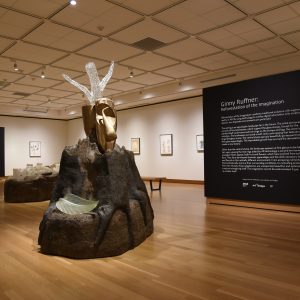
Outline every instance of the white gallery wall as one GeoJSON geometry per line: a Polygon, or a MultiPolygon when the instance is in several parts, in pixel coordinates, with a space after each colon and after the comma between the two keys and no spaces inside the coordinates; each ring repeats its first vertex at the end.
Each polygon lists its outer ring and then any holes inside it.
{"type": "Polygon", "coordinates": [[[67,122],[67,138],[66,145],[68,145],[68,146],[77,144],[78,140],[81,139],[85,138],[86,136],[84,131],[82,118],[78,118],[78,119],[71,120],[67,122]]]}
{"type": "Polygon", "coordinates": [[[9,176],[13,174],[13,168],[25,168],[28,163],[34,164],[41,163],[47,165],[60,162],[61,153],[66,144],[67,136],[67,121],[40,119],[31,118],[13,117],[0,116],[0,127],[5,127],[5,175],[9,176]],[[29,157],[29,141],[41,141],[41,157],[29,157]]]}
{"type": "MultiPolygon", "coordinates": [[[[142,176],[162,176],[172,179],[195,180],[204,180],[203,152],[196,152],[196,135],[203,134],[203,124],[202,97],[193,98],[120,111],[118,111],[118,138],[117,143],[131,150],[131,138],[140,138],[140,144],[141,148],[140,155],[135,155],[136,162],[142,176]],[[173,156],[160,156],[160,134],[173,134],[173,156]]],[[[5,127],[5,176],[11,176],[14,168],[24,168],[27,163],[37,163],[50,164],[59,162],[63,150],[66,145],[73,145],[77,143],[79,138],[85,138],[82,120],[81,118],[69,121],[54,120],[0,116],[0,127],[5,127]],[[29,158],[29,141],[41,141],[41,157],[29,158]]]]}
{"type": "Polygon", "coordinates": [[[198,97],[189,99],[154,105],[118,112],[118,145],[124,145],[127,149],[131,149],[131,138],[140,138],[140,155],[135,155],[136,162],[142,176],[163,176],[172,179],[199,180],[204,180],[203,153],[196,152],[196,135],[203,134],[203,126],[202,99],[198,97]],[[173,134],[173,156],[160,156],[160,134],[173,134]]]}
{"type": "MultiPolygon", "coordinates": [[[[148,106],[120,111],[118,111],[118,128],[117,132],[118,136],[117,143],[121,146],[131,149],[131,138],[140,138],[140,142],[141,148],[140,155],[135,155],[136,163],[142,176],[164,176],[170,179],[199,180],[204,180],[203,153],[196,152],[196,135],[203,134],[203,124],[202,97],[195,98],[148,106]],[[160,134],[173,134],[173,156],[160,156],[160,134]]],[[[70,145],[77,143],[78,139],[85,137],[81,118],[67,122],[67,135],[68,137],[67,144],[70,145]]]]}

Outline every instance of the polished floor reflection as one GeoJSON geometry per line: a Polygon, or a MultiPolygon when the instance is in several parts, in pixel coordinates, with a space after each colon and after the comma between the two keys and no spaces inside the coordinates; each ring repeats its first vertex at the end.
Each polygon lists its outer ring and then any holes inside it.
{"type": "Polygon", "coordinates": [[[137,248],[120,256],[111,258],[86,260],[74,260],[61,257],[47,256],[40,253],[37,246],[38,226],[48,202],[17,204],[7,204],[3,202],[3,182],[0,191],[0,300],[47,299],[51,300],[112,299],[156,299],[184,299],[188,300],[197,299],[222,300],[253,299],[295,300],[300,298],[300,214],[211,204],[207,205],[204,195],[203,186],[163,183],[161,192],[148,189],[155,214],[155,233],[137,248]]]}

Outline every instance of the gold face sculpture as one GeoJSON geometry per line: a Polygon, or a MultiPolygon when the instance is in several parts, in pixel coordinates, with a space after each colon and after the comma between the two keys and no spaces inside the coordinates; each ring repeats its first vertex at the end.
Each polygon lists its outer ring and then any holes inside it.
{"type": "Polygon", "coordinates": [[[73,80],[68,76],[63,74],[63,77],[69,82],[81,90],[87,97],[90,104],[82,107],[82,113],[85,132],[90,141],[97,143],[100,152],[103,153],[114,148],[117,136],[116,132],[117,126],[117,120],[116,111],[114,107],[113,101],[107,98],[103,98],[102,95],[105,87],[110,78],[111,78],[114,66],[114,62],[112,62],[108,72],[104,78],[100,82],[96,67],[94,63],[88,63],[86,66],[86,70],[90,80],[91,86],[91,92],[84,86],[73,80]]]}
{"type": "Polygon", "coordinates": [[[92,142],[96,142],[101,153],[111,150],[114,148],[117,137],[116,131],[117,129],[117,121],[116,112],[113,106],[112,101],[106,98],[102,98],[93,105],[86,105],[82,107],[82,114],[83,118],[84,128],[86,134],[92,142]],[[107,103],[111,102],[110,105],[107,103]]]}

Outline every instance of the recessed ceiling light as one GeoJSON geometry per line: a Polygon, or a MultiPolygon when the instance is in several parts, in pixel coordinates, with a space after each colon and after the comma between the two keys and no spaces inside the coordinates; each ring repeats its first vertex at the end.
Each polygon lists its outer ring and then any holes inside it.
{"type": "Polygon", "coordinates": [[[75,0],[71,0],[70,3],[71,5],[75,6],[77,3],[77,1],[75,0]]]}
{"type": "Polygon", "coordinates": [[[16,71],[20,70],[19,69],[16,62],[14,64],[14,70],[16,71]]]}
{"type": "Polygon", "coordinates": [[[129,78],[133,78],[134,77],[134,73],[132,67],[128,67],[129,74],[129,78]]]}
{"type": "Polygon", "coordinates": [[[121,100],[115,100],[114,103],[116,106],[121,104],[124,102],[121,100]]]}

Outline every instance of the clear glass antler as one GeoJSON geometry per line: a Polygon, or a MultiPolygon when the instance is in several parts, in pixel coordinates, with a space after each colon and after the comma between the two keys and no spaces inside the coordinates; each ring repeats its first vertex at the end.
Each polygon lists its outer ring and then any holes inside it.
{"type": "Polygon", "coordinates": [[[72,79],[67,75],[63,74],[63,77],[70,83],[82,91],[87,97],[91,105],[94,105],[96,100],[102,98],[103,94],[103,92],[106,86],[112,75],[114,67],[114,62],[112,61],[108,72],[102,80],[100,81],[96,67],[94,63],[92,62],[87,63],[85,67],[90,80],[91,87],[91,91],[88,90],[88,88],[80,84],[74,80],[72,79]]]}

